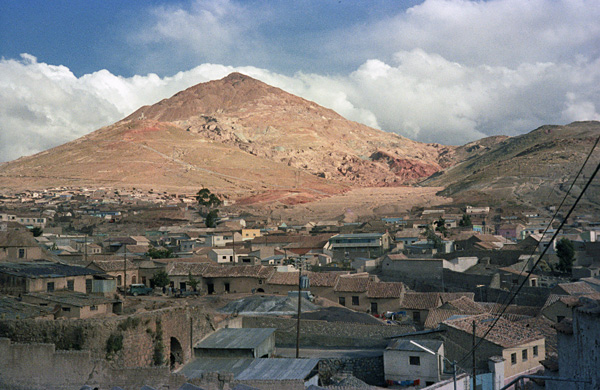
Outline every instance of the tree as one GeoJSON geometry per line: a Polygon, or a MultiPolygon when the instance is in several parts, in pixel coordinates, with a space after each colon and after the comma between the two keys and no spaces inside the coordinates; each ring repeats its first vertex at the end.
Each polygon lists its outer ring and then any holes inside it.
{"type": "Polygon", "coordinates": [[[206,217],[205,223],[207,227],[211,228],[215,228],[217,226],[218,216],[218,211],[219,210],[215,209],[209,212],[206,217]]]}
{"type": "Polygon", "coordinates": [[[169,249],[159,249],[152,247],[151,246],[145,254],[145,256],[155,259],[173,258],[178,257],[169,249]]]}
{"type": "Polygon", "coordinates": [[[151,282],[154,286],[159,287],[165,287],[170,284],[170,279],[168,273],[165,271],[161,270],[154,274],[155,275],[151,278],[151,282]]]}
{"type": "Polygon", "coordinates": [[[461,220],[459,222],[459,226],[464,227],[471,227],[472,225],[471,219],[469,215],[467,214],[463,214],[463,216],[461,220]]]}
{"type": "Polygon", "coordinates": [[[448,233],[445,224],[445,220],[441,217],[435,222],[434,223],[436,227],[435,230],[443,234],[444,237],[446,237],[448,233]]]}
{"type": "Polygon", "coordinates": [[[32,233],[34,237],[38,237],[38,236],[42,235],[43,231],[41,228],[37,227],[33,227],[31,230],[31,234],[32,233]]]}
{"type": "Polygon", "coordinates": [[[193,276],[190,270],[188,277],[189,278],[187,282],[189,284],[193,291],[196,291],[199,283],[199,281],[193,277],[193,276]]]}
{"type": "Polygon", "coordinates": [[[203,188],[199,190],[196,196],[196,200],[197,200],[199,205],[203,207],[210,208],[219,206],[223,203],[219,198],[208,189],[207,188],[203,188]]]}
{"type": "Polygon", "coordinates": [[[425,229],[425,235],[428,241],[432,242],[434,244],[435,248],[439,250],[443,248],[443,245],[442,240],[435,232],[431,225],[427,225],[425,229]]]}
{"type": "Polygon", "coordinates": [[[571,272],[575,253],[574,245],[570,240],[566,238],[562,238],[557,242],[556,247],[556,253],[559,258],[559,262],[557,266],[557,270],[564,272],[571,272]]]}

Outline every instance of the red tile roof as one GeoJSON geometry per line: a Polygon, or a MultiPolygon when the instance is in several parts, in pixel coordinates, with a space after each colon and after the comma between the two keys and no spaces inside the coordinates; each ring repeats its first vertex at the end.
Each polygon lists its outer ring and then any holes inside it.
{"type": "Polygon", "coordinates": [[[441,303],[439,293],[406,292],[403,299],[401,303],[401,308],[406,309],[410,309],[423,310],[435,308],[439,307],[441,303]]]}
{"type": "Polygon", "coordinates": [[[179,262],[174,262],[167,265],[167,273],[171,276],[186,276],[190,275],[198,276],[202,276],[205,270],[209,267],[210,263],[202,262],[204,263],[179,262]]]}
{"type": "MultiPolygon", "coordinates": [[[[314,287],[334,287],[336,283],[337,279],[341,274],[337,272],[303,272],[303,275],[308,276],[310,285],[314,287]]],[[[274,285],[298,285],[298,271],[294,272],[275,272],[268,281],[267,284],[274,285]]]]}
{"type": "Polygon", "coordinates": [[[226,266],[210,265],[205,270],[202,276],[206,278],[212,278],[229,277],[234,278],[241,277],[254,278],[267,279],[276,269],[259,265],[235,266],[226,266]]]}
{"type": "Polygon", "coordinates": [[[339,292],[366,292],[371,282],[369,275],[361,276],[345,275],[347,276],[340,276],[334,288],[334,291],[339,292]]]}
{"type": "Polygon", "coordinates": [[[368,298],[400,298],[405,290],[404,284],[400,282],[373,282],[368,286],[367,295],[368,298]]]}
{"type": "MultiPolygon", "coordinates": [[[[545,337],[538,331],[522,325],[518,323],[509,321],[501,317],[496,324],[486,336],[485,340],[505,348],[509,348],[517,346],[537,340],[541,340],[545,337]]],[[[476,324],[476,336],[482,338],[494,322],[495,317],[488,314],[482,314],[445,321],[442,323],[449,327],[457,329],[472,335],[472,324],[474,320],[476,324]]]]}

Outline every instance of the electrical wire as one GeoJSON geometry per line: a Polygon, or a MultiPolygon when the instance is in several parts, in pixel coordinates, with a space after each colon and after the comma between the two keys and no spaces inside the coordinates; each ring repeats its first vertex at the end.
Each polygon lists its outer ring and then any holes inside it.
{"type": "MultiPolygon", "coordinates": [[[[536,261],[533,266],[519,286],[518,289],[494,320],[491,325],[479,340],[464,357],[460,359],[457,363],[461,363],[471,356],[474,352],[496,325],[508,307],[514,300],[525,284],[546,253],[550,246],[548,244],[544,249],[539,257],[536,261]]],[[[599,163],[592,174],[579,195],[560,224],[550,240],[550,242],[553,242],[562,228],[589,187],[600,169],[600,163],[599,163]]],[[[584,164],[580,170],[580,173],[582,171],[594,150],[600,139],[600,136],[589,154],[584,164]]]]}
{"type": "MultiPolygon", "coordinates": [[[[552,227],[552,224],[557,217],[564,204],[575,184],[579,178],[593,153],[596,147],[600,141],[600,136],[596,138],[595,144],[592,147],[581,167],[574,178],[569,188],[565,194],[551,219],[545,229],[542,233],[540,240],[542,242],[549,229],[552,227]]],[[[512,285],[508,293],[502,302],[501,307],[505,305],[508,299],[511,295],[516,285],[512,285]]],[[[520,273],[522,275],[526,270],[529,261],[526,261],[520,273]]],[[[537,247],[532,250],[532,252],[529,256],[530,260],[534,255],[538,248],[537,247]]],[[[496,305],[498,302],[497,298],[496,305]]]]}

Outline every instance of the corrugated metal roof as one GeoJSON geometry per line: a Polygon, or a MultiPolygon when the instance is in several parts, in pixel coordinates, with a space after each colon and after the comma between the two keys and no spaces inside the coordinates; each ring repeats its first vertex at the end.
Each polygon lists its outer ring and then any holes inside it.
{"type": "Polygon", "coordinates": [[[219,373],[232,373],[237,375],[246,369],[251,364],[254,359],[244,358],[240,359],[224,358],[211,358],[209,359],[204,358],[200,359],[197,359],[187,364],[180,372],[182,374],[186,377],[191,379],[194,378],[201,378],[204,373],[216,372],[219,373]]]}
{"type": "Polygon", "coordinates": [[[245,370],[235,377],[236,380],[302,380],[307,379],[319,363],[319,359],[287,359],[255,359],[245,370]]]}
{"type": "Polygon", "coordinates": [[[276,328],[228,328],[224,329],[221,329],[206,338],[199,343],[194,347],[200,349],[241,349],[256,348],[275,332],[276,328]]]}
{"type": "Polygon", "coordinates": [[[3,273],[15,276],[33,278],[52,278],[69,276],[90,275],[96,275],[102,272],[82,267],[49,262],[42,262],[5,263],[0,264],[0,273],[3,273]]]}

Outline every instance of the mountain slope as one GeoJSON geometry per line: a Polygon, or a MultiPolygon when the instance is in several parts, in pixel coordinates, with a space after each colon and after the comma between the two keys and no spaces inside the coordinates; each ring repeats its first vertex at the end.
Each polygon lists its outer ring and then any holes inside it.
{"type": "MultiPolygon", "coordinates": [[[[565,126],[543,126],[529,133],[520,136],[494,140],[485,147],[483,153],[477,153],[458,164],[433,175],[419,184],[426,186],[442,186],[447,188],[439,194],[472,203],[477,202],[499,203],[514,202],[524,204],[556,205],[561,200],[600,134],[600,122],[590,121],[588,122],[575,122],[565,126]]],[[[586,198],[588,205],[599,204],[600,194],[598,186],[592,186],[588,191],[586,198]]],[[[584,173],[588,176],[600,160],[600,150],[595,151],[584,173]]],[[[579,194],[583,181],[583,177],[576,185],[574,195],[579,194]]],[[[462,152],[464,146],[454,152],[458,154],[462,152]]]]}
{"type": "Polygon", "coordinates": [[[443,167],[437,162],[440,155],[451,153],[455,148],[431,144],[424,144],[349,121],[334,112],[239,73],[233,73],[223,79],[197,85],[150,106],[144,106],[123,120],[56,148],[0,165],[1,186],[8,188],[37,188],[53,186],[104,185],[114,187],[139,187],[168,190],[193,191],[203,185],[221,193],[239,196],[269,190],[302,191],[306,197],[343,192],[352,185],[369,186],[388,186],[409,183],[430,175],[443,167]]]}

